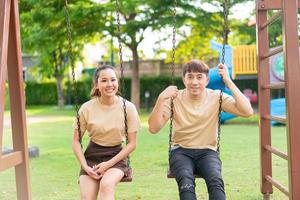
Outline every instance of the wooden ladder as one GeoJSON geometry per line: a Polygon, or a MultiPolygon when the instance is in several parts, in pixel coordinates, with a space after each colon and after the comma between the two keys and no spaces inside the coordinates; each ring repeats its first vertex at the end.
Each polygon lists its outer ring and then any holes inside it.
{"type": "Polygon", "coordinates": [[[273,185],[289,197],[290,200],[300,200],[300,194],[300,130],[300,76],[299,53],[299,39],[297,15],[300,2],[299,0],[256,0],[257,41],[258,57],[258,79],[259,103],[260,125],[260,142],[261,164],[261,191],[265,199],[269,199],[269,195],[273,192],[273,185]],[[281,151],[271,145],[271,130],[270,123],[271,119],[282,123],[286,123],[287,129],[287,153],[281,151]],[[270,56],[280,53],[284,52],[285,70],[285,81],[274,84],[270,84],[269,69],[270,71],[269,60],[270,56]],[[281,89],[285,87],[286,107],[286,118],[270,115],[270,102],[271,90],[281,89]],[[272,177],[272,153],[288,161],[288,169],[289,187],[286,187],[272,177]],[[269,43],[268,27],[282,17],[283,46],[270,50],[269,43]],[[273,16],[268,18],[268,10],[277,10],[273,16]]]}

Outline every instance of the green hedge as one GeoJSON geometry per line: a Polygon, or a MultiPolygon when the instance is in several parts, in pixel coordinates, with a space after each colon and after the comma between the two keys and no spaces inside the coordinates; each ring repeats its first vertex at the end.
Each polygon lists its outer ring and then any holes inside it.
{"type": "Polygon", "coordinates": [[[46,83],[42,83],[26,82],[25,92],[26,100],[26,105],[52,104],[57,104],[57,92],[56,83],[52,82],[46,83]]]}
{"type": "MultiPolygon", "coordinates": [[[[57,92],[55,83],[35,83],[28,82],[26,85],[26,105],[50,104],[57,105],[57,92]]],[[[171,85],[171,77],[165,76],[159,76],[155,77],[140,77],[140,92],[141,106],[145,106],[145,92],[147,91],[150,93],[149,104],[151,107],[155,102],[157,97],[167,86],[171,85]]],[[[87,79],[83,81],[77,81],[77,86],[78,90],[76,94],[80,104],[84,103],[90,99],[90,93],[92,81],[93,80],[87,79]]],[[[257,83],[256,78],[252,80],[236,80],[234,81],[241,90],[242,91],[247,88],[257,91],[257,83]]],[[[125,98],[130,100],[131,84],[131,78],[125,78],[125,98]]],[[[181,77],[175,77],[174,82],[178,87],[180,89],[184,88],[181,77]]],[[[74,86],[72,82],[70,85],[71,92],[70,90],[71,97],[70,98],[72,104],[74,104],[75,100],[74,86]]],[[[68,83],[64,83],[64,89],[66,104],[68,103],[68,83]]]]}

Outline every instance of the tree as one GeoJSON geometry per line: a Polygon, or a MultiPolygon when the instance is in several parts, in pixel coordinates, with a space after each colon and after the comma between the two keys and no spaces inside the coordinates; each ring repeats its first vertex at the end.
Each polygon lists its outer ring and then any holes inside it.
{"type": "MultiPolygon", "coordinates": [[[[20,7],[21,28],[22,46],[24,52],[30,53],[39,57],[38,72],[49,78],[53,77],[56,79],[58,98],[58,105],[63,106],[64,104],[63,81],[66,69],[70,66],[70,59],[68,53],[68,45],[64,1],[58,0],[47,1],[45,0],[40,1],[34,0],[20,0],[20,7]]],[[[79,60],[81,51],[85,42],[92,40],[98,31],[97,28],[100,21],[93,19],[95,13],[98,13],[100,9],[96,4],[90,1],[77,0],[73,0],[69,7],[72,26],[72,33],[73,57],[77,60],[79,60]]]]}
{"type": "MultiPolygon", "coordinates": [[[[120,36],[116,30],[116,18],[115,14],[116,10],[116,6],[115,1],[110,1],[106,3],[99,3],[102,7],[102,17],[106,22],[99,29],[105,34],[119,39],[125,46],[129,48],[132,53],[132,70],[131,99],[137,108],[139,108],[140,102],[139,67],[139,60],[138,47],[144,38],[144,33],[146,29],[157,30],[167,26],[172,26],[173,20],[172,12],[173,10],[173,0],[158,1],[156,0],[130,0],[122,1],[120,0],[120,17],[121,21],[120,26],[121,32],[120,36]]],[[[177,0],[177,9],[180,14],[177,18],[177,26],[179,27],[188,19],[192,17],[192,13],[196,11],[192,1],[186,0],[177,0]]]]}
{"type": "MultiPolygon", "coordinates": [[[[212,51],[210,48],[210,40],[212,39],[216,40],[220,43],[224,42],[223,41],[224,33],[224,8],[225,10],[224,0],[218,1],[212,1],[204,0],[200,3],[200,11],[195,13],[195,17],[191,19],[188,23],[191,30],[189,34],[190,35],[186,35],[184,40],[180,41],[176,48],[176,62],[185,62],[193,58],[199,57],[207,62],[217,56],[216,52],[212,51]],[[207,6],[211,8],[211,11],[206,10],[207,6]],[[205,6],[203,6],[205,2],[205,6]]],[[[246,26],[246,21],[241,21],[234,19],[229,19],[230,22],[227,31],[225,29],[225,44],[228,44],[228,40],[232,44],[253,44],[255,41],[255,28],[246,26]],[[247,32],[250,31],[250,34],[247,32]]],[[[247,2],[247,0],[231,1],[227,4],[228,8],[228,14],[232,14],[231,13],[232,8],[238,4],[243,2],[247,2]]],[[[168,60],[170,60],[171,52],[168,52],[168,60]]]]}

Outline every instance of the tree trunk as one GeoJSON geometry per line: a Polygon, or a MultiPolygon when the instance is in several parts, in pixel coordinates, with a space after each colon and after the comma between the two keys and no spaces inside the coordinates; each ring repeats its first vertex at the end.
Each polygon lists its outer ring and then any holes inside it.
{"type": "Polygon", "coordinates": [[[63,78],[62,75],[57,75],[56,78],[57,93],[58,97],[58,105],[60,108],[64,107],[65,98],[64,95],[62,86],[62,82],[63,78]]]}
{"type": "Polygon", "coordinates": [[[132,49],[133,60],[132,65],[132,75],[131,92],[131,100],[132,102],[136,107],[139,112],[140,106],[140,90],[139,73],[139,65],[138,61],[139,59],[137,49],[137,47],[136,47],[132,49]]]}
{"type": "Polygon", "coordinates": [[[55,62],[53,62],[55,66],[55,70],[54,75],[56,79],[56,83],[58,99],[58,107],[60,108],[64,107],[64,103],[65,99],[64,97],[62,84],[63,76],[60,72],[59,67],[60,65],[61,67],[60,56],[59,59],[59,63],[57,60],[57,55],[54,51],[53,53],[53,61],[55,62]]]}

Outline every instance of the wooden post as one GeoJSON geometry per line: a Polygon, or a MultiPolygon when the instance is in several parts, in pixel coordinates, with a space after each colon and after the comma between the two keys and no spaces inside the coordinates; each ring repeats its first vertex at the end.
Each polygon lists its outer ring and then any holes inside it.
{"type": "Polygon", "coordinates": [[[18,200],[30,200],[31,198],[30,180],[29,173],[29,165],[26,122],[24,90],[23,78],[22,59],[21,51],[20,30],[19,19],[18,0],[2,0],[0,3],[0,9],[1,13],[0,24],[1,31],[0,36],[0,65],[0,82],[1,86],[0,99],[0,126],[1,130],[0,134],[1,144],[0,146],[2,150],[3,121],[4,107],[4,92],[6,76],[7,75],[9,87],[11,116],[13,145],[14,152],[6,155],[0,155],[0,171],[13,167],[15,168],[17,195],[18,200]]]}
{"type": "Polygon", "coordinates": [[[286,89],[285,91],[286,97],[287,119],[288,117],[287,128],[287,135],[289,175],[289,192],[291,200],[296,200],[300,199],[300,144],[299,146],[300,138],[300,122],[300,95],[299,91],[300,81],[299,47],[298,22],[297,18],[298,10],[298,0],[282,0],[283,18],[282,22],[283,32],[283,44],[284,50],[285,71],[286,89]]]}
{"type": "MultiPolygon", "coordinates": [[[[267,29],[261,29],[260,25],[265,23],[267,20],[267,10],[260,10],[260,8],[257,8],[257,48],[258,56],[257,60],[258,78],[258,97],[259,111],[260,137],[260,151],[261,173],[261,192],[265,195],[264,198],[268,199],[269,194],[273,193],[272,183],[271,185],[265,178],[265,176],[268,175],[272,176],[272,160],[271,153],[264,148],[265,145],[271,145],[271,134],[270,121],[263,117],[270,114],[270,90],[267,90],[262,87],[263,85],[267,85],[270,83],[269,70],[269,58],[262,58],[262,55],[266,55],[269,50],[269,40],[268,33],[267,29]]],[[[258,4],[257,2],[257,6],[261,6],[258,4]]]]}

